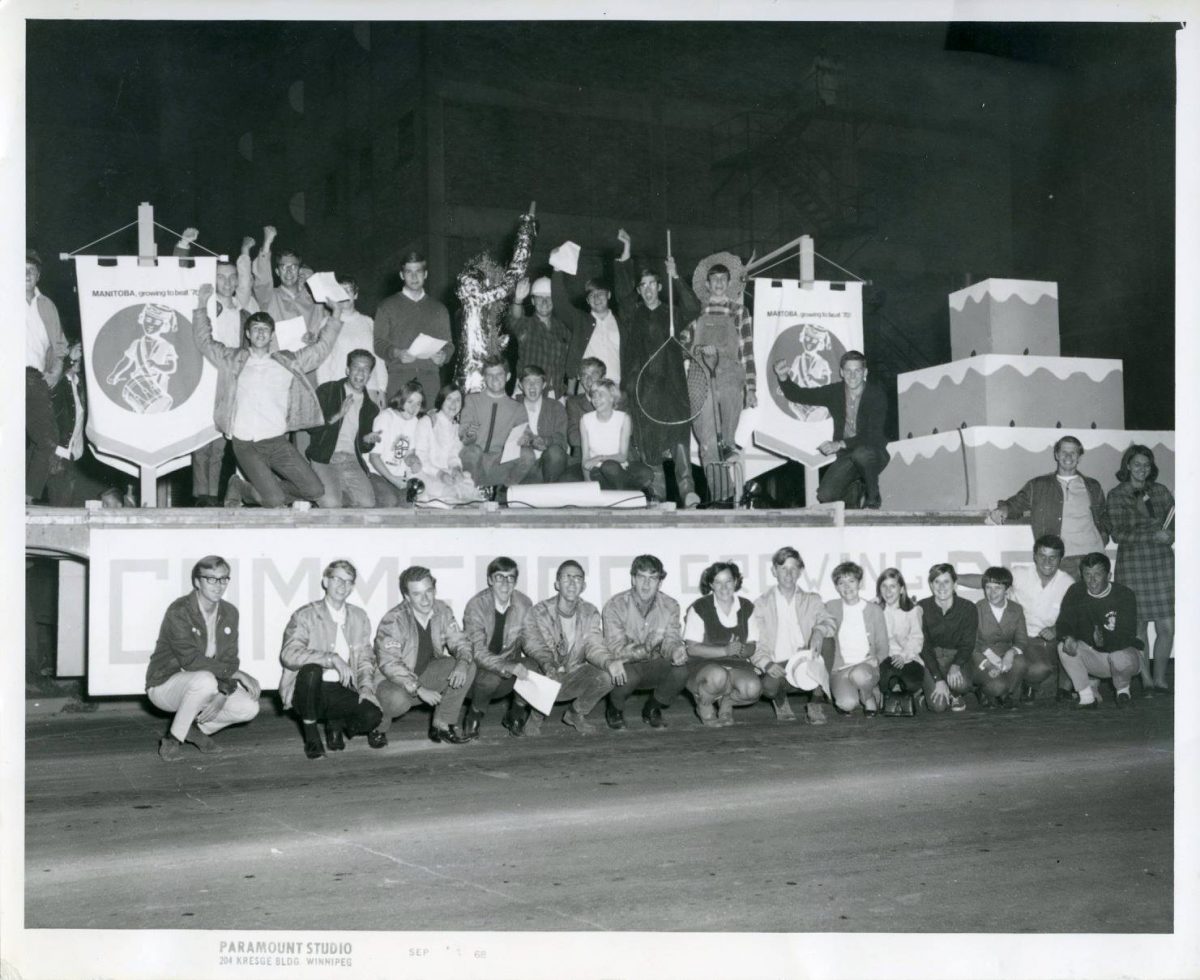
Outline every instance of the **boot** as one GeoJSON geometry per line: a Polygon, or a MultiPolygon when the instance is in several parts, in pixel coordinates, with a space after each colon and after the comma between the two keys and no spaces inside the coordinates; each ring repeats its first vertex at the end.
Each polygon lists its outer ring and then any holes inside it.
{"type": "Polygon", "coordinates": [[[532,710],[528,705],[518,703],[514,700],[509,706],[501,722],[502,726],[513,736],[523,736],[532,710]]]}
{"type": "Polygon", "coordinates": [[[642,711],[642,717],[644,722],[654,728],[662,728],[667,727],[667,723],[662,716],[662,709],[664,706],[659,703],[652,694],[647,699],[642,711]]]}
{"type": "Polygon", "coordinates": [[[473,706],[466,712],[462,729],[463,735],[469,738],[477,738],[479,735],[480,724],[484,716],[484,712],[475,710],[473,706]]]}
{"type": "Polygon", "coordinates": [[[306,757],[313,760],[324,757],[325,751],[318,726],[314,723],[303,723],[304,749],[306,757]]]}

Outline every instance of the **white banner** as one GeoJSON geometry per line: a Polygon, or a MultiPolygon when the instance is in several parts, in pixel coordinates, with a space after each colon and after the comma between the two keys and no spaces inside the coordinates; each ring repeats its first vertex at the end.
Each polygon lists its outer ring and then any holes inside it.
{"type": "Polygon", "coordinates": [[[744,575],[742,594],[753,600],[772,584],[771,555],[784,543],[798,548],[806,564],[800,585],[829,599],[837,595],[829,576],[837,563],[849,559],[865,567],[864,592],[873,596],[875,577],[888,566],[901,569],[913,594],[926,594],[925,577],[931,564],[949,560],[962,572],[981,572],[990,565],[1030,559],[1032,543],[1028,526],[916,526],[799,528],[752,526],[636,528],[367,528],[307,528],[292,530],[249,528],[96,528],[91,531],[89,618],[88,689],[91,695],[137,694],[144,690],[145,671],[168,603],[192,590],[190,575],[194,563],[206,554],[219,554],[231,564],[231,581],[224,597],[240,609],[241,664],[269,690],[277,686],[281,670],[278,658],[284,626],[294,609],[321,596],[321,572],[331,559],[345,558],[355,565],[359,574],[351,600],[367,609],[373,628],[399,598],[398,576],[408,565],[422,565],[434,571],[438,595],[461,617],[466,601],[483,587],[486,565],[501,554],[516,560],[520,574],[518,587],[535,601],[552,596],[556,567],[568,557],[580,562],[589,575],[584,598],[598,606],[628,586],[631,559],[642,553],[655,553],[668,569],[663,591],[679,600],[684,608],[697,598],[700,572],[716,559],[737,561],[744,575]]]}
{"type": "Polygon", "coordinates": [[[863,350],[861,283],[813,282],[810,288],[802,288],[798,280],[760,279],[754,280],[754,346],[759,407],[754,435],[756,445],[809,465],[820,465],[832,461],[817,450],[820,443],[832,439],[832,422],[826,409],[789,402],[783,395],[771,365],[778,360],[788,361],[790,379],[801,387],[812,388],[840,381],[839,360],[847,350],[863,350]]]}
{"type": "Polygon", "coordinates": [[[195,257],[192,267],[183,267],[175,257],[159,257],[155,266],[139,266],[136,256],[102,260],[95,256],[75,256],[89,409],[86,428],[88,437],[101,452],[141,466],[157,467],[210,442],[218,433],[212,424],[217,372],[201,355],[194,342],[192,319],[200,284],[215,282],[215,257],[195,257]]]}

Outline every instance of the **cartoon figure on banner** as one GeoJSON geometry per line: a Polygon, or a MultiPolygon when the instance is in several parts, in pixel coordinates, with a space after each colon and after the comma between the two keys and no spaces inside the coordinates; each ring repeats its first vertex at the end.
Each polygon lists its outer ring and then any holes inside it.
{"type": "Polygon", "coordinates": [[[790,375],[795,382],[803,387],[817,387],[832,383],[833,379],[833,367],[823,354],[832,349],[832,345],[829,332],[823,328],[813,324],[804,324],[801,331],[801,339],[804,349],[793,362],[790,375]]]}
{"type": "Polygon", "coordinates": [[[147,302],[136,319],[143,335],[130,343],[121,358],[107,376],[106,383],[114,387],[124,381],[120,394],[122,399],[130,409],[140,414],[152,414],[169,411],[174,403],[169,391],[170,381],[178,366],[178,354],[174,345],[165,335],[177,332],[177,312],[171,307],[147,302]]]}
{"type": "Polygon", "coordinates": [[[97,333],[91,351],[93,378],[107,399],[124,410],[140,415],[167,413],[182,406],[197,388],[203,369],[203,362],[192,336],[191,325],[186,316],[171,306],[152,302],[123,308],[112,315],[97,333]]]}
{"type": "MultiPolygon", "coordinates": [[[[789,378],[800,387],[811,388],[832,384],[838,379],[836,368],[845,349],[836,334],[817,324],[804,323],[790,326],[780,333],[772,347],[770,364],[781,358],[790,361],[789,378]]],[[[770,387],[772,396],[780,409],[803,421],[819,421],[831,417],[824,406],[809,406],[791,402],[784,398],[772,377],[770,387]]]]}

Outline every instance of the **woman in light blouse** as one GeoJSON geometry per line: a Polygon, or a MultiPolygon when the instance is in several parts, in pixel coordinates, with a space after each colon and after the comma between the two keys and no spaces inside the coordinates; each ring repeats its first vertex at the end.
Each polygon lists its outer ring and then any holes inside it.
{"type": "Polygon", "coordinates": [[[923,698],[924,667],[920,656],[923,643],[920,607],[910,598],[902,572],[895,568],[887,568],[877,578],[877,604],[883,609],[889,644],[889,653],[880,666],[880,687],[883,692],[899,694],[909,699],[914,712],[923,698]]]}
{"type": "Polygon", "coordinates": [[[755,648],[757,635],[753,614],[754,603],[736,594],[743,582],[740,568],[733,562],[717,562],[707,567],[701,575],[699,586],[701,597],[689,607],[685,619],[684,638],[689,658],[689,677],[687,685],[695,700],[700,719],[707,727],[724,727],[733,725],[733,706],[755,704],[761,696],[762,686],[757,671],[749,659],[755,648]]]}

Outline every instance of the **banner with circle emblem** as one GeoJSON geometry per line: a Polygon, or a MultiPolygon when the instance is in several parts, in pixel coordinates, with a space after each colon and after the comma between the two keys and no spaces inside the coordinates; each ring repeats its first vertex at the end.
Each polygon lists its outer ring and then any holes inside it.
{"type": "Polygon", "coordinates": [[[802,388],[813,388],[840,382],[839,358],[848,350],[863,350],[862,283],[817,281],[803,287],[799,280],[776,280],[761,278],[754,280],[753,326],[758,399],[753,438],[756,445],[808,465],[820,466],[832,461],[833,457],[821,454],[817,446],[833,437],[833,424],[827,409],[790,402],[782,392],[772,366],[781,359],[788,364],[788,377],[802,388]]]}
{"type": "Polygon", "coordinates": [[[75,256],[88,401],[87,436],[99,451],[144,467],[158,467],[206,444],[218,435],[213,422],[217,370],[202,357],[194,341],[193,320],[200,285],[215,282],[215,257],[186,258],[159,257],[155,266],[140,266],[136,257],[75,256]]]}

